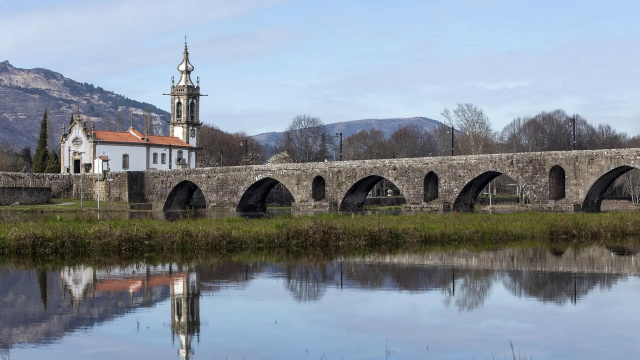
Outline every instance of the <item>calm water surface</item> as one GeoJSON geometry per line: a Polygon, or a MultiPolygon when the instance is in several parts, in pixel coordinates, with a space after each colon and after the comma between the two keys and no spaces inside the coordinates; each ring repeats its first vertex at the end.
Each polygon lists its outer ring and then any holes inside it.
{"type": "Polygon", "coordinates": [[[640,295],[640,265],[633,249],[592,248],[576,250],[512,249],[480,253],[462,251],[337,259],[323,263],[213,260],[196,264],[140,264],[106,267],[74,266],[55,268],[0,267],[0,359],[256,359],[512,359],[510,340],[517,358],[550,359],[640,358],[640,313],[637,306],[640,295]]]}

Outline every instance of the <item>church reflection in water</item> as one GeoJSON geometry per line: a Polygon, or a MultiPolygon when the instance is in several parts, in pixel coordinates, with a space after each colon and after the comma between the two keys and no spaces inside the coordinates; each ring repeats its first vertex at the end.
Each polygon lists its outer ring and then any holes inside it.
{"type": "Polygon", "coordinates": [[[70,304],[76,308],[79,316],[81,307],[89,306],[93,307],[106,301],[107,306],[114,293],[118,304],[125,305],[127,301],[130,309],[143,306],[150,306],[169,297],[171,304],[171,332],[174,343],[177,338],[179,343],[178,355],[182,359],[189,359],[194,353],[192,343],[194,337],[199,337],[200,327],[200,310],[199,306],[200,294],[198,273],[192,269],[175,265],[159,266],[152,266],[140,265],[140,266],[101,270],[85,266],[66,267],[60,271],[60,276],[63,292],[68,293],[70,304]]]}
{"type": "Polygon", "coordinates": [[[620,255],[602,247],[582,254],[568,252],[560,255],[543,249],[524,253],[492,252],[485,255],[466,253],[345,259],[319,263],[301,262],[285,262],[281,263],[213,261],[209,263],[187,266],[172,264],[155,266],[143,264],[99,269],[87,266],[73,266],[60,269],[38,268],[28,270],[5,267],[0,268],[0,349],[6,351],[20,344],[50,343],[77,329],[85,329],[114,319],[140,308],[149,308],[170,301],[170,334],[179,359],[188,359],[194,355],[194,348],[199,341],[201,328],[200,302],[202,294],[213,294],[230,287],[241,289],[259,278],[279,279],[295,301],[305,303],[321,301],[328,290],[357,289],[361,291],[430,292],[440,293],[445,306],[455,306],[461,311],[472,311],[483,306],[492,288],[499,284],[512,295],[560,305],[574,305],[593,290],[609,289],[617,282],[640,272],[635,256],[620,255]],[[602,259],[608,263],[595,264],[595,268],[608,271],[590,270],[586,267],[594,265],[594,259],[602,259]],[[535,259],[535,263],[526,263],[524,259],[535,259]]]}

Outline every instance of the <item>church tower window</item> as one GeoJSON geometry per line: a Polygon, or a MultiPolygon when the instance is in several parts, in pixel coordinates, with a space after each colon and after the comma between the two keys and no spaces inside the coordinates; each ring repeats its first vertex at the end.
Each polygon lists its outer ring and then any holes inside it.
{"type": "Polygon", "coordinates": [[[179,100],[176,104],[176,118],[179,119],[182,117],[182,104],[179,100]]]}

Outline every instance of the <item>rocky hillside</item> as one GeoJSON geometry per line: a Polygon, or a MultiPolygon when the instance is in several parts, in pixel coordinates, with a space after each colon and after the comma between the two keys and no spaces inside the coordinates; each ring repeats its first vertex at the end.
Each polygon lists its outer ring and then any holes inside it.
{"type": "Polygon", "coordinates": [[[72,113],[76,112],[79,104],[80,112],[87,121],[95,123],[95,129],[108,129],[115,130],[128,128],[130,121],[130,114],[134,114],[134,126],[138,129],[142,129],[143,116],[146,110],[151,113],[152,123],[152,133],[157,134],[167,134],[170,114],[150,104],[138,102],[87,83],[80,83],[67,78],[60,74],[46,69],[19,69],[5,61],[0,63],[0,143],[15,150],[28,146],[35,150],[41,121],[45,109],[49,110],[49,147],[57,150],[63,124],[68,126],[72,113]]]}

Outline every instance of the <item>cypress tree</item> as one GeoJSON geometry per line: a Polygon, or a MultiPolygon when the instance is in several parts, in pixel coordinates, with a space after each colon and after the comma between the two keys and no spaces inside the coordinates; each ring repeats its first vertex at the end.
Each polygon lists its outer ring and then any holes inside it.
{"type": "Polygon", "coordinates": [[[48,152],[46,167],[44,172],[47,173],[60,173],[60,161],[58,156],[56,152],[54,151],[53,151],[48,152]]]}
{"type": "Polygon", "coordinates": [[[48,156],[47,143],[47,124],[48,112],[49,111],[45,110],[41,124],[39,138],[33,161],[31,168],[31,173],[43,173],[45,170],[48,156]]]}

